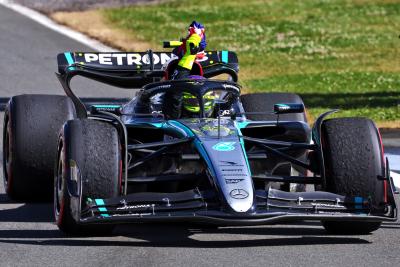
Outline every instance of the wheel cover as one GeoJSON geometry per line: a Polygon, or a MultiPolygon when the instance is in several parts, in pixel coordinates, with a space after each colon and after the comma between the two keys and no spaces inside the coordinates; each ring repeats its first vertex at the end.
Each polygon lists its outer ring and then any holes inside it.
{"type": "Polygon", "coordinates": [[[6,127],[4,131],[5,135],[3,141],[3,155],[4,177],[4,184],[6,192],[9,193],[11,189],[12,177],[12,168],[13,160],[12,162],[13,155],[12,138],[11,125],[9,117],[7,117],[6,120],[6,127]]]}
{"type": "Polygon", "coordinates": [[[61,223],[63,214],[64,204],[64,189],[65,185],[64,181],[65,177],[65,156],[64,158],[65,152],[64,147],[62,143],[60,143],[57,163],[57,168],[55,173],[54,194],[54,211],[55,217],[57,224],[61,223]]]}

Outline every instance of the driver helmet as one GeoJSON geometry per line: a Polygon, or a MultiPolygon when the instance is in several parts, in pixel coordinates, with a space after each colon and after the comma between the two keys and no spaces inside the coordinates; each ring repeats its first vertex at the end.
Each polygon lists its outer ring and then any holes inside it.
{"type": "MultiPolygon", "coordinates": [[[[201,109],[200,110],[200,105],[197,97],[194,95],[188,92],[183,92],[182,99],[182,105],[184,110],[189,112],[193,114],[199,113],[201,109]]],[[[215,99],[219,98],[218,97],[215,91],[210,91],[203,95],[204,110],[205,114],[206,117],[210,117],[212,114],[214,109],[215,103],[215,99]]],[[[195,75],[187,77],[190,79],[204,79],[204,77],[200,76],[193,76],[195,75]]]]}

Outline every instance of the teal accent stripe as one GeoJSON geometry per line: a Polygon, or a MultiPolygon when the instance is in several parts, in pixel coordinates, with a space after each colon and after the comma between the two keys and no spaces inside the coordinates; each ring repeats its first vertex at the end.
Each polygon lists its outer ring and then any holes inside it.
{"type": "Polygon", "coordinates": [[[176,121],[172,121],[172,120],[167,123],[169,123],[179,128],[180,129],[181,129],[186,133],[188,137],[193,137],[194,135],[194,134],[188,127],[181,123],[176,121]]]}
{"type": "Polygon", "coordinates": [[[74,64],[74,60],[73,60],[71,52],[65,52],[64,54],[66,58],[69,65],[70,65],[74,64]]]}
{"type": "MultiPolygon", "coordinates": [[[[97,206],[105,206],[104,200],[102,199],[95,199],[95,202],[97,206]]],[[[101,212],[107,212],[107,209],[104,207],[98,207],[98,210],[101,212]]],[[[108,217],[111,215],[105,214],[107,213],[103,213],[100,215],[104,217],[108,217]]]]}
{"type": "Polygon", "coordinates": [[[157,128],[162,128],[163,127],[163,123],[150,123],[151,125],[157,128]]]}
{"type": "Polygon", "coordinates": [[[122,106],[118,105],[93,105],[94,107],[105,108],[118,108],[122,106]]]}
{"type": "Polygon", "coordinates": [[[244,128],[248,127],[246,126],[251,122],[244,121],[246,122],[238,122],[236,123],[238,128],[240,129],[244,128]]]}
{"type": "Polygon", "coordinates": [[[228,63],[228,51],[222,51],[221,54],[223,64],[224,63],[228,63]]]}
{"type": "Polygon", "coordinates": [[[105,204],[103,199],[95,199],[95,201],[96,205],[100,206],[104,206],[105,204]]]}
{"type": "Polygon", "coordinates": [[[363,202],[363,198],[361,197],[355,197],[354,199],[355,203],[362,203],[363,202]]]}
{"type": "Polygon", "coordinates": [[[355,208],[356,209],[362,209],[363,198],[361,197],[354,197],[354,202],[356,203],[355,208]]]}

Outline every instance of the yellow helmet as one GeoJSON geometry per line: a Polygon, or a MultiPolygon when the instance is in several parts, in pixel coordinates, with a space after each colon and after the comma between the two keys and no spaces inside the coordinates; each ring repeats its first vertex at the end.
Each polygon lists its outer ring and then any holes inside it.
{"type": "MultiPolygon", "coordinates": [[[[183,92],[183,101],[182,99],[183,108],[188,111],[194,113],[199,113],[200,111],[200,105],[198,100],[196,96],[188,92],[183,92]]],[[[211,91],[206,93],[203,97],[204,107],[204,112],[209,115],[212,113],[214,105],[214,101],[217,97],[214,91],[211,91]]]]}

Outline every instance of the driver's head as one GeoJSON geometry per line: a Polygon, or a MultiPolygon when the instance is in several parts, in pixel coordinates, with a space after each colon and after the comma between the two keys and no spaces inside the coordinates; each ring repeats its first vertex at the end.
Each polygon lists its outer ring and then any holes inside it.
{"type": "MultiPolygon", "coordinates": [[[[196,96],[188,92],[184,92],[183,94],[182,103],[184,109],[189,112],[195,114],[199,114],[201,109],[200,106],[199,102],[196,96]]],[[[215,92],[211,91],[206,93],[203,97],[204,107],[205,117],[209,117],[212,115],[214,108],[216,96],[215,92]]]]}

